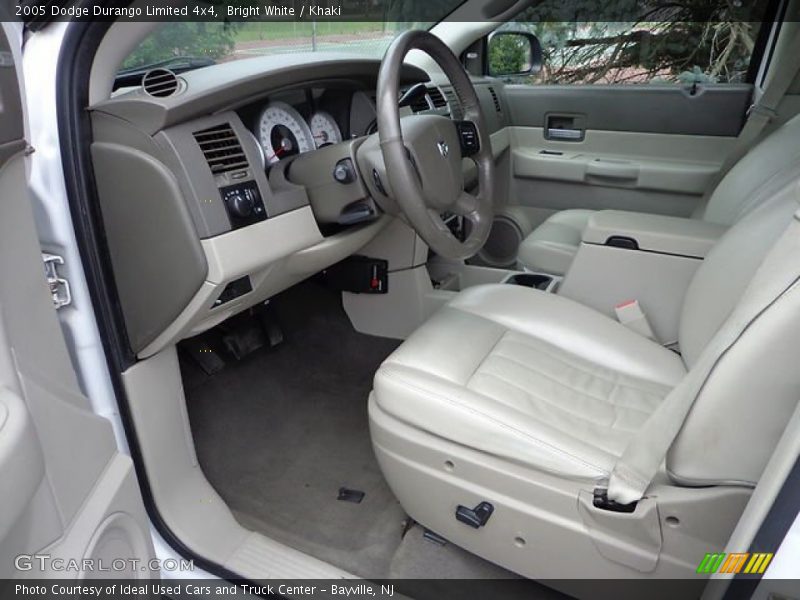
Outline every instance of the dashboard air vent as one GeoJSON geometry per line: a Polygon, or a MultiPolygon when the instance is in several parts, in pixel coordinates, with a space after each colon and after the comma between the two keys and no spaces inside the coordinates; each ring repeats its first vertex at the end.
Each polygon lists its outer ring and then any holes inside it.
{"type": "Polygon", "coordinates": [[[441,108],[446,107],[447,103],[440,89],[435,87],[428,87],[427,90],[428,95],[430,98],[432,103],[435,108],[441,108]]]}
{"type": "Polygon", "coordinates": [[[238,169],[248,168],[249,164],[240,142],[230,124],[226,123],[221,125],[196,132],[193,135],[200,147],[212,173],[216,175],[238,169]]]}
{"type": "Polygon", "coordinates": [[[179,85],[177,76],[169,69],[158,68],[149,71],[142,77],[142,86],[145,92],[154,97],[167,97],[172,95],[177,92],[179,85]]]}
{"type": "Polygon", "coordinates": [[[427,95],[422,95],[413,100],[410,105],[411,110],[416,113],[429,110],[430,108],[427,95]]]}
{"type": "Polygon", "coordinates": [[[492,97],[496,112],[500,113],[501,111],[501,107],[499,99],[497,94],[494,88],[490,86],[491,87],[488,87],[490,93],[492,97]]]}

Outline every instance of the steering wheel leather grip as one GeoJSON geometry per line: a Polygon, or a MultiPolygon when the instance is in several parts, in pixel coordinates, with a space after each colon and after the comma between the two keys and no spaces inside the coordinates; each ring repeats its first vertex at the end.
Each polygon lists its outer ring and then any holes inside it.
{"type": "Polygon", "coordinates": [[[437,254],[450,259],[465,259],[477,253],[488,237],[493,217],[492,194],[494,179],[494,164],[489,135],[481,106],[469,76],[457,58],[439,38],[427,31],[413,30],[399,35],[387,50],[380,69],[377,91],[377,115],[379,144],[392,197],[419,235],[437,254]],[[477,165],[478,189],[476,194],[465,191],[460,136],[454,120],[438,115],[411,115],[400,118],[398,102],[401,70],[405,56],[414,49],[427,53],[439,66],[450,81],[461,104],[464,119],[473,123],[477,132],[479,149],[469,157],[477,165]],[[463,242],[454,236],[441,217],[444,212],[462,215],[470,224],[468,236],[463,242]]]}

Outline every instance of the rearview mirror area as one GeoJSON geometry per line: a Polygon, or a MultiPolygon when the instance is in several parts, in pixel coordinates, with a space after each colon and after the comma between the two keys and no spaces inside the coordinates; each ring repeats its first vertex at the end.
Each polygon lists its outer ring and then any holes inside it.
{"type": "Polygon", "coordinates": [[[496,32],[488,39],[488,75],[496,77],[502,77],[532,75],[540,71],[542,63],[542,50],[540,42],[533,34],[525,32],[496,32]]]}

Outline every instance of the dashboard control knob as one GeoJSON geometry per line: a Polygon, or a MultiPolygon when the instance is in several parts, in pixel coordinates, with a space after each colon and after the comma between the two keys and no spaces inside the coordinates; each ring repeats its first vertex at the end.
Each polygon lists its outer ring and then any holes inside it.
{"type": "Polygon", "coordinates": [[[228,200],[230,211],[236,216],[244,218],[248,217],[253,213],[254,205],[253,199],[248,194],[233,194],[228,200]]]}

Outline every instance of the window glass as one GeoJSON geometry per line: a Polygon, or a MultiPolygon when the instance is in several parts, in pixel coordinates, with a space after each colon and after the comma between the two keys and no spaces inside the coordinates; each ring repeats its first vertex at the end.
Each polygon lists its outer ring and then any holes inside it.
{"type": "Polygon", "coordinates": [[[123,63],[122,70],[143,68],[160,62],[177,61],[183,58],[202,58],[220,62],[227,62],[266,54],[270,55],[314,51],[344,51],[360,55],[380,57],[395,37],[407,29],[431,27],[432,23],[393,22],[312,22],[308,21],[288,22],[179,22],[167,23],[148,36],[123,63]]]}
{"type": "MultiPolygon", "coordinates": [[[[761,26],[760,18],[767,3],[753,0],[749,8],[739,3],[739,10],[732,12],[724,10],[725,3],[705,21],[679,20],[684,16],[696,16],[687,9],[682,12],[673,12],[659,20],[615,21],[608,20],[591,22],[583,21],[559,22],[551,19],[555,14],[548,13],[548,1],[526,10],[516,19],[501,26],[497,31],[524,31],[534,34],[542,45],[541,67],[530,75],[512,77],[516,83],[547,84],[737,83],[746,81],[751,58],[761,26]]],[[[513,72],[513,61],[526,59],[518,49],[507,43],[489,45],[489,64],[503,64],[506,72],[513,72]]],[[[660,4],[676,4],[657,0],[649,7],[660,4]]],[[[690,0],[681,5],[691,7],[694,2],[690,0]]]]}

